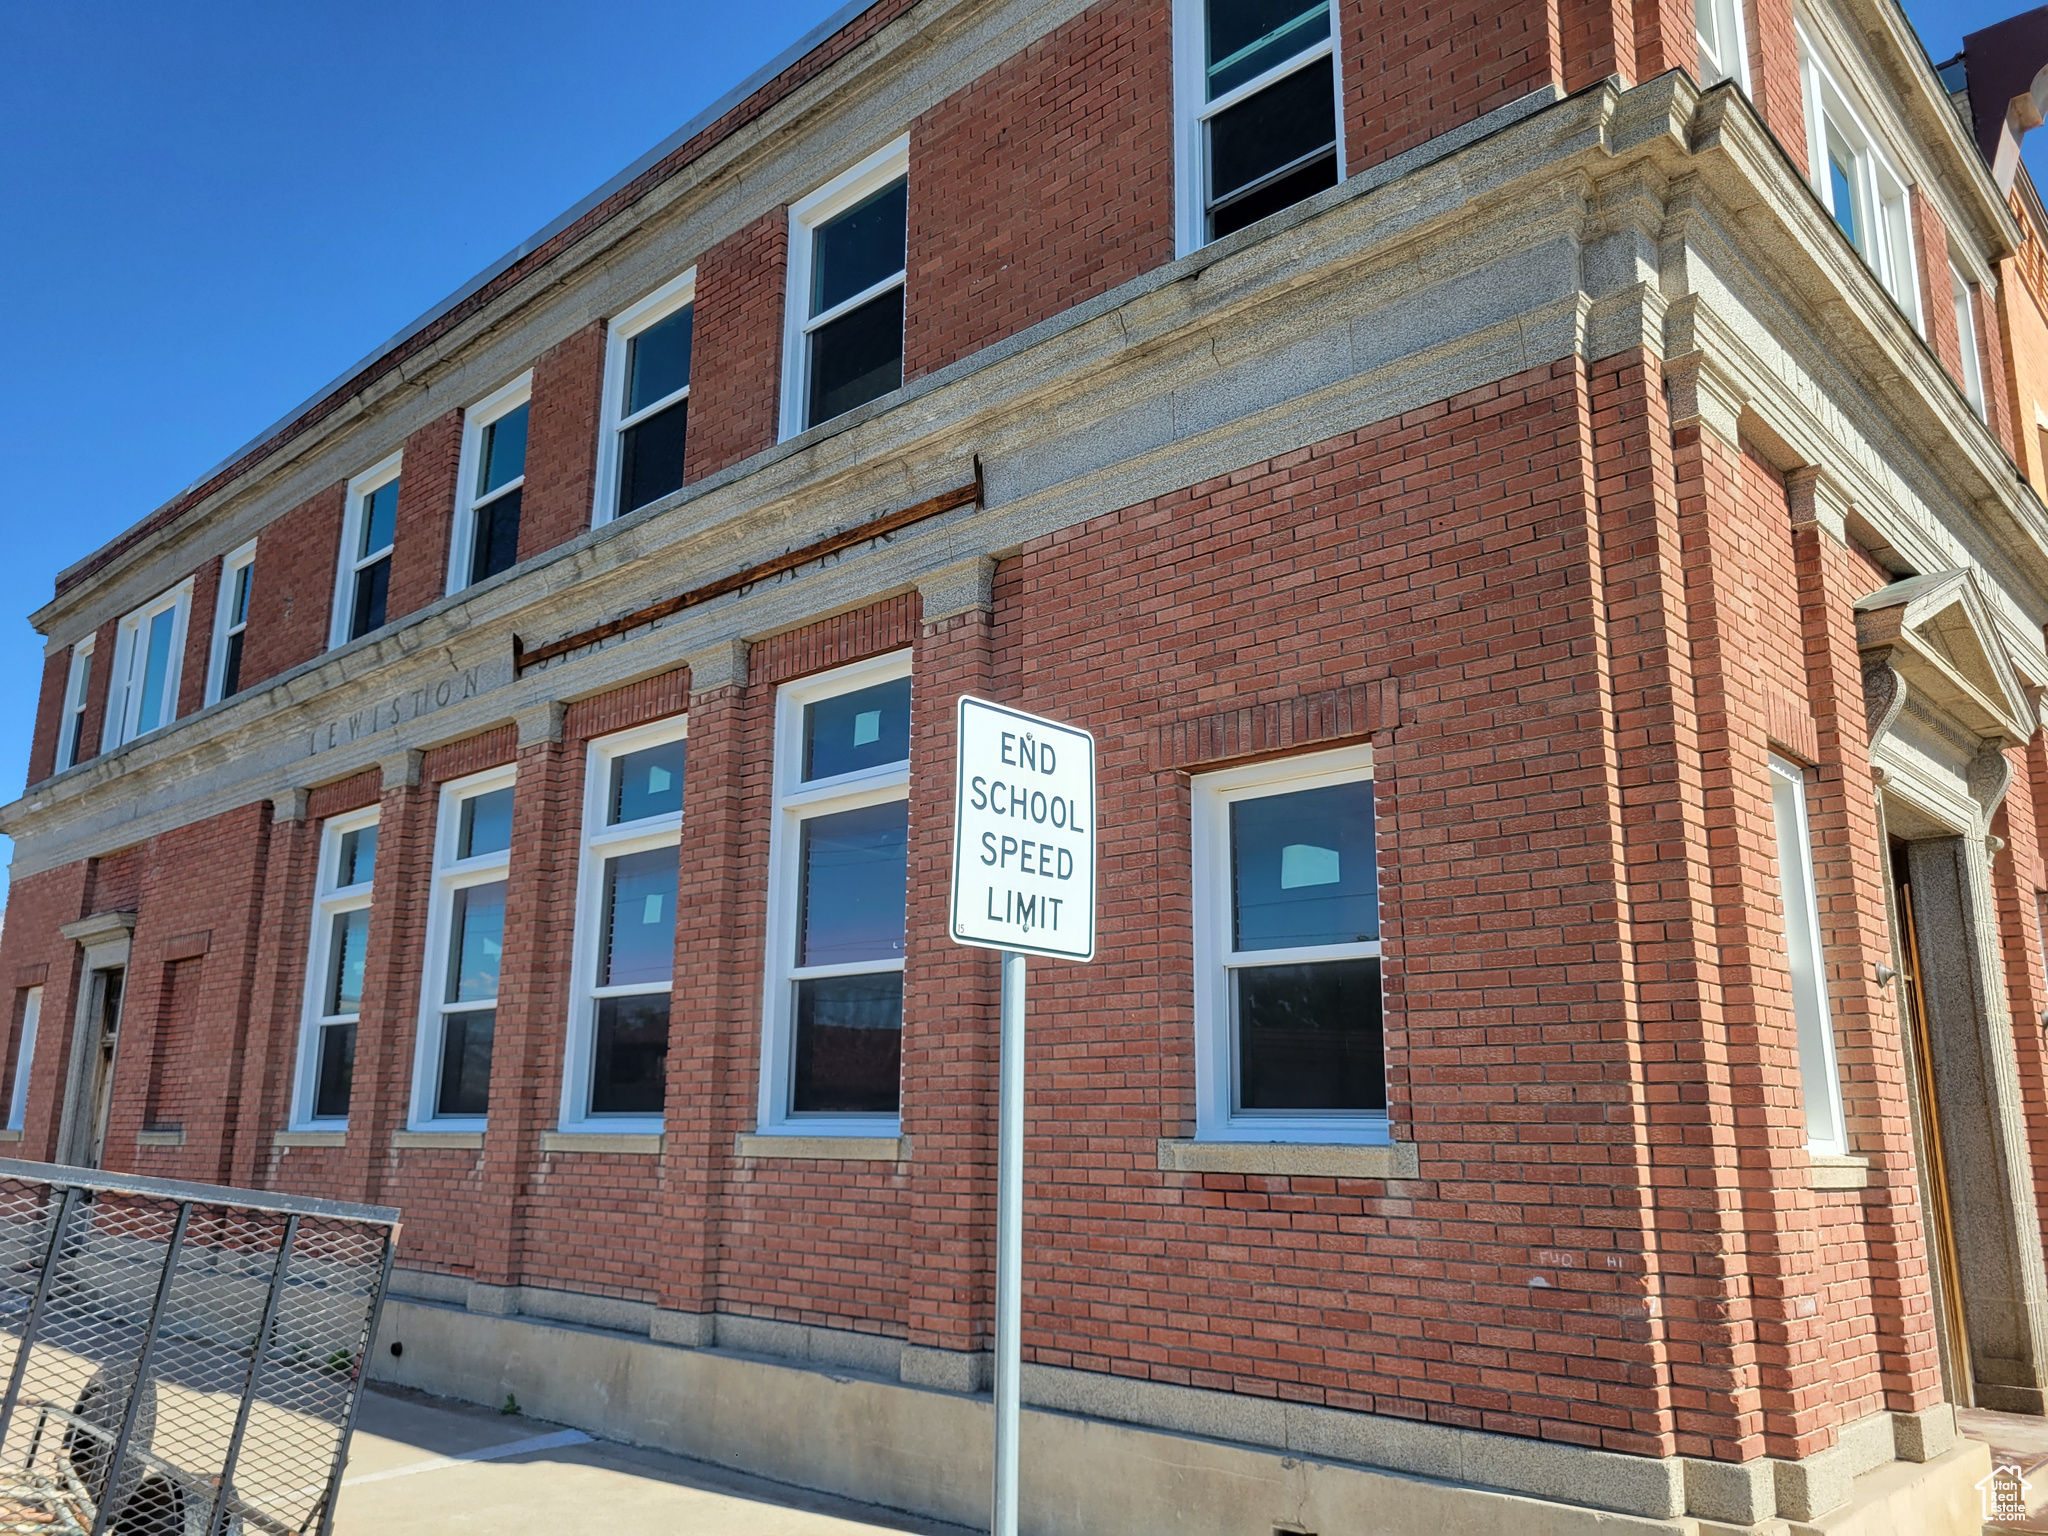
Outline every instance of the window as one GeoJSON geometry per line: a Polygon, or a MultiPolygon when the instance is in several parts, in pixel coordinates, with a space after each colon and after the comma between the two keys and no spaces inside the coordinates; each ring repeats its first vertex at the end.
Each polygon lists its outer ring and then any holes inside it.
{"type": "Polygon", "coordinates": [[[1179,196],[1180,249],[1184,254],[1337,184],[1342,177],[1337,53],[1330,0],[1176,0],[1175,31],[1181,142],[1179,196]]]}
{"type": "Polygon", "coordinates": [[[1974,295],[1952,262],[1949,267],[1951,289],[1962,367],[1962,387],[1968,402],[1981,419],[1986,415],[1981,366],[1976,330],[1974,295]]]}
{"type": "Polygon", "coordinates": [[[592,743],[586,773],[584,831],[573,964],[575,978],[561,1119],[564,1129],[639,1132],[662,1130],[676,927],[679,848],[684,810],[687,720],[671,720],[592,743]]]}
{"type": "Polygon", "coordinates": [[[11,1073],[6,1129],[20,1132],[24,1126],[43,992],[41,985],[22,991],[11,1073]]]}
{"type": "Polygon", "coordinates": [[[903,138],[791,207],[788,317],[784,373],[783,436],[791,436],[895,390],[902,385],[908,148],[903,138]]]}
{"type": "Polygon", "coordinates": [[[530,373],[478,403],[466,413],[458,485],[459,491],[449,585],[450,593],[509,569],[517,563],[521,507],[526,461],[531,382],[530,373]]]}
{"type": "Polygon", "coordinates": [[[449,784],[441,791],[416,1060],[411,1124],[417,1129],[481,1129],[487,1112],[496,1008],[501,967],[511,841],[515,769],[506,767],[449,784]]]}
{"type": "Polygon", "coordinates": [[[607,348],[605,388],[605,428],[601,435],[595,523],[601,524],[671,494],[683,484],[693,341],[695,268],[613,318],[607,348]]]}
{"type": "Polygon", "coordinates": [[[302,1129],[345,1128],[349,1109],[357,1025],[362,1001],[378,835],[377,810],[370,809],[328,819],[323,828],[312,939],[309,949],[304,1014],[292,1121],[302,1129]]]}
{"type": "Polygon", "coordinates": [[[1199,776],[1192,787],[1198,1135],[1221,1141],[1385,1141],[1387,1130],[1375,813],[1371,747],[1361,746],[1199,776]]]}
{"type": "Polygon", "coordinates": [[[898,653],[783,687],[778,694],[775,815],[771,830],[768,946],[759,1124],[814,1134],[893,1134],[899,1109],[907,842],[911,678],[909,653],[898,653]]]}
{"type": "Polygon", "coordinates": [[[88,755],[84,749],[84,722],[92,669],[94,637],[88,637],[73,646],[66,686],[65,699],[56,764],[59,771],[74,766],[88,755]]]}
{"type": "Polygon", "coordinates": [[[1710,86],[1731,79],[1746,90],[1750,87],[1741,0],[1694,0],[1699,56],[1699,76],[1702,84],[1710,86]]]}
{"type": "Polygon", "coordinates": [[[240,692],[244,641],[248,621],[256,543],[252,541],[228,555],[223,562],[218,594],[206,700],[210,705],[240,692]]]}
{"type": "Polygon", "coordinates": [[[1922,328],[1905,183],[1877,143],[1802,28],[1799,34],[1814,190],[1842,232],[1917,330],[1922,328]]]}
{"type": "Polygon", "coordinates": [[[1806,779],[1801,767],[1775,755],[1770,759],[1780,886],[1798,1040],[1800,1071],[1810,1152],[1837,1156],[1847,1151],[1832,1032],[1805,801],[1806,779]]]}
{"type": "Polygon", "coordinates": [[[175,720],[192,587],[190,579],[124,618],[118,627],[109,701],[101,750],[109,750],[175,720]]]}
{"type": "Polygon", "coordinates": [[[394,455],[348,483],[342,534],[342,553],[330,644],[340,646],[384,626],[400,489],[401,457],[394,455]]]}

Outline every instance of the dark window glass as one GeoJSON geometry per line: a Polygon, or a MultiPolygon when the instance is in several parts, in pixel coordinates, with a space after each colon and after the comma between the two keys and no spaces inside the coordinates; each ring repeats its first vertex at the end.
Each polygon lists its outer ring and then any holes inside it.
{"type": "Polygon", "coordinates": [[[905,677],[807,704],[804,709],[802,779],[806,783],[908,760],[911,680],[905,677]]]}
{"type": "Polygon", "coordinates": [[[367,908],[334,915],[333,921],[325,1013],[331,1016],[358,1013],[361,1005],[367,936],[370,914],[367,908]]]}
{"type": "Polygon", "coordinates": [[[1378,938],[1377,883],[1372,782],[1364,780],[1231,803],[1233,945],[1239,951],[1360,942],[1378,938]]]}
{"type": "Polygon", "coordinates": [[[523,404],[483,427],[477,490],[476,496],[484,497],[524,475],[528,431],[529,405],[523,404]]]}
{"type": "Polygon", "coordinates": [[[627,394],[623,415],[629,417],[690,384],[694,306],[690,305],[636,334],[629,343],[627,394]]]}
{"type": "Polygon", "coordinates": [[[813,236],[811,316],[818,316],[904,269],[906,246],[907,182],[898,180],[817,226],[813,236]]]}
{"type": "Polygon", "coordinates": [[[222,679],[222,698],[231,697],[239,691],[239,676],[243,653],[244,631],[237,631],[229,636],[225,650],[222,679]]]}
{"type": "Polygon", "coordinates": [[[238,567],[235,575],[229,617],[230,627],[246,624],[252,583],[253,562],[238,567]]]}
{"type": "Polygon", "coordinates": [[[597,1006],[591,1100],[592,1114],[658,1114],[663,1110],[670,999],[666,993],[598,999],[597,1006]]]}
{"type": "Polygon", "coordinates": [[[1217,240],[1337,184],[1337,160],[1333,151],[1297,170],[1269,181],[1214,211],[1211,217],[1211,235],[1217,240]]]}
{"type": "Polygon", "coordinates": [[[795,1045],[791,1108],[795,1113],[894,1113],[899,1104],[902,997],[902,975],[890,973],[804,980],[797,983],[795,1045]]]}
{"type": "Polygon", "coordinates": [[[371,825],[344,833],[341,837],[335,884],[338,889],[370,882],[374,875],[378,836],[378,826],[371,825]]]}
{"type": "Polygon", "coordinates": [[[1333,151],[1337,137],[1333,62],[1327,58],[1308,65],[1209,120],[1211,207],[1281,171],[1333,151]]]}
{"type": "Polygon", "coordinates": [[[687,739],[678,739],[613,758],[611,775],[608,824],[621,824],[659,815],[672,815],[682,810],[687,749],[687,739]]]}
{"type": "Polygon", "coordinates": [[[395,479],[363,496],[360,535],[355,557],[359,559],[391,545],[394,538],[396,509],[401,481],[395,479]]]}
{"type": "Polygon", "coordinates": [[[1366,1111],[1386,1108],[1379,960],[1357,960],[1243,969],[1234,972],[1238,1060],[1238,1108],[1247,1111],[1366,1111]]]}
{"type": "Polygon", "coordinates": [[[445,1015],[443,1023],[443,1039],[435,1112],[439,1116],[483,1116],[486,1112],[496,1011],[489,1009],[445,1015]]]}
{"type": "Polygon", "coordinates": [[[1330,11],[1326,0],[1304,5],[1301,0],[1208,0],[1207,99],[1214,100],[1330,36],[1330,11]]]}
{"type": "Polygon", "coordinates": [[[388,557],[357,571],[354,586],[354,598],[349,639],[359,638],[384,625],[391,562],[388,557]]]}
{"type": "Polygon", "coordinates": [[[78,671],[77,691],[74,698],[69,760],[65,766],[74,766],[92,755],[84,737],[83,726],[90,686],[92,657],[89,652],[81,659],[78,671]]]}
{"type": "Polygon", "coordinates": [[[808,425],[819,424],[900,387],[902,375],[904,291],[898,286],[812,332],[808,425]]]}
{"type": "Polygon", "coordinates": [[[674,846],[615,857],[605,863],[603,950],[599,963],[598,986],[609,986],[664,982],[672,978],[679,852],[674,846]]]}
{"type": "Polygon", "coordinates": [[[320,1032],[312,1117],[319,1119],[345,1118],[349,1110],[356,1029],[354,1024],[324,1026],[320,1032]]]}
{"type": "Polygon", "coordinates": [[[507,850],[511,841],[514,788],[507,787],[466,798],[461,802],[456,858],[464,859],[507,850]]]}
{"type": "Polygon", "coordinates": [[[498,994],[507,885],[503,881],[459,889],[454,896],[451,924],[450,963],[445,1002],[456,1003],[495,999],[498,994]]]}
{"type": "Polygon", "coordinates": [[[627,428],[621,435],[620,496],[619,510],[622,515],[670,494],[683,484],[689,402],[687,398],[627,428]]]}
{"type": "Polygon", "coordinates": [[[518,562],[518,547],[523,487],[505,493],[475,510],[469,580],[473,584],[509,569],[518,562]]]}
{"type": "Polygon", "coordinates": [[[907,832],[907,800],[896,801],[807,819],[802,824],[799,966],[816,966],[901,958],[904,953],[907,832]]]}

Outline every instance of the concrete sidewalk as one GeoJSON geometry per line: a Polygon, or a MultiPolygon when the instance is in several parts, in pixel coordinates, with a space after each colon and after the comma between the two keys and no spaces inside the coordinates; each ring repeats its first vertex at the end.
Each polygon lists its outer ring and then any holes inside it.
{"type": "Polygon", "coordinates": [[[399,1389],[375,1387],[365,1395],[337,1508],[335,1536],[403,1536],[433,1532],[535,1533],[603,1531],[604,1536],[880,1536],[886,1532],[919,1536],[964,1536],[967,1529],[796,1489],[667,1454],[590,1438],[559,1426],[399,1389]]]}

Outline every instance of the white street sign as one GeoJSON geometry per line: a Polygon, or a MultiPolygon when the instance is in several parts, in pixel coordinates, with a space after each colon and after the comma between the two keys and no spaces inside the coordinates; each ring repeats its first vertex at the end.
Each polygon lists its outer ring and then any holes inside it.
{"type": "Polygon", "coordinates": [[[1089,732],[964,695],[959,699],[951,934],[957,943],[1083,961],[1094,954],[1096,844],[1094,738],[1089,732]]]}

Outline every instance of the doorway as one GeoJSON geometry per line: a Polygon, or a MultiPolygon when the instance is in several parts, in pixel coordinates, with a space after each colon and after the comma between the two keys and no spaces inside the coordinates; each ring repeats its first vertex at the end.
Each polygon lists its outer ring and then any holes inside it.
{"type": "Polygon", "coordinates": [[[89,971],[85,1030],[73,1057],[73,1071],[65,1123],[68,1129],[59,1157],[76,1167],[98,1168],[102,1166],[112,1102],[114,1071],[125,989],[125,965],[89,971]]]}

